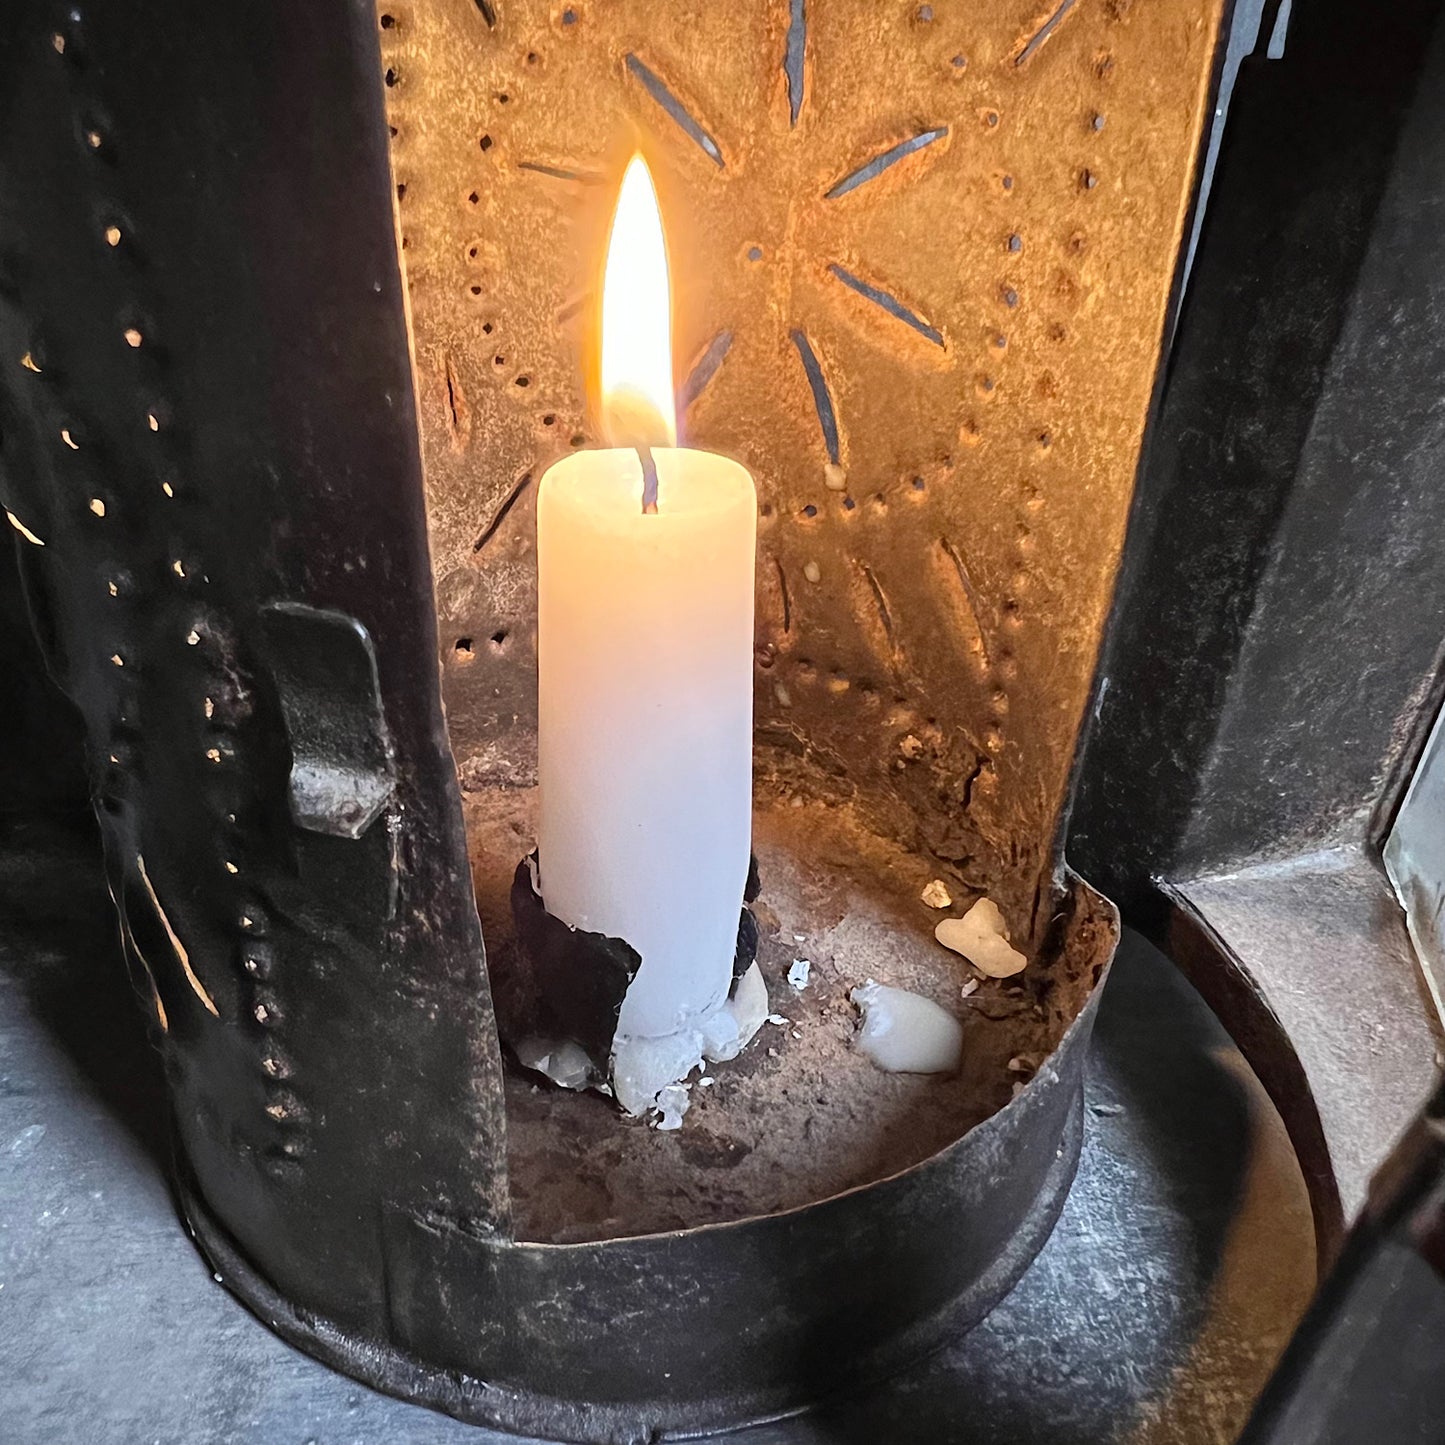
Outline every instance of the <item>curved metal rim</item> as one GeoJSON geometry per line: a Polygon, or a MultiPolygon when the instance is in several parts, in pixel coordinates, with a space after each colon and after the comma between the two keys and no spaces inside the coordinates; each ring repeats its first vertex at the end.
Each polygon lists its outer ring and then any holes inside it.
{"type": "MultiPolygon", "coordinates": [[[[780,1407],[760,1395],[692,1401],[684,1411],[674,1404],[639,1402],[634,1408],[587,1407],[585,1433],[578,1433],[579,1409],[573,1400],[497,1387],[458,1372],[433,1367],[387,1343],[353,1336],[331,1321],[290,1304],[242,1254],[196,1192],[178,1152],[177,1187],[182,1216],[194,1240],[224,1287],[281,1338],[339,1371],[383,1393],[444,1412],[472,1424],[591,1445],[640,1445],[644,1442],[697,1439],[800,1414],[825,1402],[821,1397],[780,1407]]],[[[887,1346],[854,1362],[851,1374],[860,1388],[931,1355],[981,1322],[1012,1290],[1052,1234],[1072,1185],[1082,1149],[1084,1117],[1082,1080],[1077,1084],[1053,1167],[1008,1248],[981,1277],[943,1309],[890,1340],[887,1346]]]]}
{"type": "Polygon", "coordinates": [[[1312,1087],[1292,1040],[1245,962],[1183,893],[1168,884],[1158,887],[1159,917],[1147,920],[1147,933],[1175,964],[1223,1024],[1275,1105],[1301,1166],[1315,1224],[1317,1262],[1323,1276],[1344,1243],[1345,1221],[1338,1183],[1312,1087]]]}
{"type": "Polygon", "coordinates": [[[702,1437],[800,1413],[908,1366],[968,1331],[1008,1294],[1052,1233],[1073,1181],[1083,1141],[1085,1075],[1092,1028],[1117,940],[1117,914],[1107,901],[1075,877],[1073,886],[1108,930],[1093,950],[1093,982],[1047,1063],[1012,1101],[929,1158],[891,1177],[787,1212],[653,1236],[544,1247],[443,1228],[399,1208],[390,1217],[388,1322],[373,1331],[289,1302],[206,1202],[181,1147],[176,1149],[177,1192],[188,1226],[221,1283],[287,1341],[373,1388],[477,1424],[580,1445],[634,1445],[702,1437]],[[552,1336],[567,1320],[533,1317],[535,1303],[589,1298],[570,1341],[552,1336]],[[800,1315],[767,1311],[767,1300],[790,1288],[811,1301],[800,1315]],[[632,1326],[613,1333],[604,1318],[609,1299],[626,1320],[648,1320],[643,1339],[632,1326]],[[695,1329],[711,1332],[700,1351],[669,1359],[668,1351],[695,1329]],[[697,1281],[684,1303],[655,1283],[681,1275],[697,1281]]]}

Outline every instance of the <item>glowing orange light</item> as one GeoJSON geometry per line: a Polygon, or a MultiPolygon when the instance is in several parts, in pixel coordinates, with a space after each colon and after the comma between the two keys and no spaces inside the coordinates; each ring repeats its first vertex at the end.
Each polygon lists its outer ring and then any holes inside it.
{"type": "Polygon", "coordinates": [[[633,158],[624,175],[609,240],[603,288],[601,334],[601,414],[604,434],[614,447],[675,446],[676,420],[672,373],[670,291],[666,250],[657,196],[648,168],[640,155],[633,158]]]}

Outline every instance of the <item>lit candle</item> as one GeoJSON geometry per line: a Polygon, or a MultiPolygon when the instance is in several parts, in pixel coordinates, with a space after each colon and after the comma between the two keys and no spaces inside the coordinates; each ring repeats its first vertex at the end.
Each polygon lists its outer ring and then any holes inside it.
{"type": "MultiPolygon", "coordinates": [[[[697,1029],[712,1037],[711,1020],[727,1002],[750,852],[753,630],[756,494],[749,472],[724,457],[675,446],[667,264],[660,216],[650,176],[639,156],[626,172],[613,224],[604,283],[601,349],[602,418],[611,449],[579,452],[552,466],[542,478],[538,495],[539,884],[546,910],[572,927],[622,939],[638,951],[642,963],[622,1006],[613,1057],[620,1059],[626,1042],[683,1039],[663,1085],[684,1076],[697,1029]],[[655,498],[643,464],[655,467],[655,498]]],[[[654,1094],[653,1078],[639,1094],[617,1089],[627,1108],[654,1094]]]]}

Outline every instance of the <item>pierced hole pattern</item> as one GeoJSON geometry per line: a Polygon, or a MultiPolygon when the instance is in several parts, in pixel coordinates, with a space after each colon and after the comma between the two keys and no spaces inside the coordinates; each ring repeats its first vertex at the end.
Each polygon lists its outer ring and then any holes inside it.
{"type": "MultiPolygon", "coordinates": [[[[269,1152],[293,1171],[308,1151],[306,1102],[293,1090],[279,1093],[279,1081],[295,1074],[275,1034],[283,1029],[284,1015],[264,910],[247,885],[246,847],[236,810],[248,804],[236,791],[245,771],[237,766],[248,693],[238,685],[238,646],[226,627],[203,612],[207,569],[188,547],[178,556],[169,525],[147,524],[146,512],[178,503],[183,489],[188,507],[205,506],[205,487],[187,487],[186,439],[166,390],[166,358],[145,320],[125,321],[110,342],[146,356],[137,366],[131,403],[137,431],[109,447],[91,444],[84,398],[74,398],[75,418],[56,420],[64,465],[96,488],[78,492],[90,537],[107,535],[119,516],[129,525],[134,566],[99,573],[107,611],[117,619],[115,637],[97,640],[96,660],[112,671],[115,714],[101,755],[105,769],[99,790],[105,817],[125,815],[135,786],[143,781],[145,750],[136,727],[137,701],[149,683],[148,649],[168,647],[194,685],[194,760],[199,788],[217,818],[209,889],[231,902],[237,945],[235,974],[202,979],[200,965],[192,962],[138,858],[137,869],[172,940],[188,988],[156,998],[158,1019],[168,1028],[189,994],[210,1016],[253,1019],[262,1039],[255,1060],[270,1089],[264,1113],[274,1144],[269,1152]],[[192,620],[152,642],[147,630],[128,644],[127,618],[167,615],[179,595],[192,620]],[[130,446],[134,465],[115,467],[112,452],[130,446]],[[151,537],[149,557],[134,551],[144,537],[151,537]],[[112,462],[103,475],[98,471],[103,457],[112,462]]],[[[109,163],[89,170],[100,220],[94,223],[98,265],[106,266],[111,282],[131,288],[120,313],[146,318],[156,298],[142,293],[159,278],[128,265],[135,255],[131,224],[114,208],[125,138],[107,123],[85,122],[78,130],[78,151],[109,163]]],[[[56,50],[69,62],[79,54],[74,32],[57,33],[56,50]]],[[[26,355],[27,369],[40,376],[46,352],[38,348],[26,355]]]]}
{"type": "MultiPolygon", "coordinates": [[[[1161,298],[1161,250],[1180,198],[1148,193],[1113,157],[1115,138],[1156,120],[1148,79],[1164,60],[1200,75],[1195,42],[1136,5],[1126,27],[1073,0],[1049,4],[1020,31],[937,5],[905,4],[863,27],[887,61],[888,95],[849,97],[849,134],[836,131],[836,35],[818,26],[817,6],[786,0],[765,55],[721,46],[715,66],[687,66],[709,22],[662,20],[655,35],[627,34],[603,8],[551,9],[508,30],[504,47],[479,24],[466,36],[467,93],[430,65],[444,32],[420,11],[384,40],[385,62],[410,82],[388,96],[398,180],[431,124],[428,155],[445,153],[459,178],[446,196],[407,195],[417,338],[452,359],[491,420],[454,456],[442,378],[418,377],[434,515],[466,513],[466,529],[437,553],[438,587],[470,588],[453,626],[476,641],[477,672],[503,689],[530,664],[530,639],[516,627],[505,659],[490,655],[495,595],[530,558],[530,477],[559,451],[585,444],[574,374],[596,313],[588,278],[510,238],[566,226],[577,254],[600,254],[613,178],[599,173],[592,136],[636,129],[654,167],[666,216],[684,193],[710,251],[675,264],[680,421],[691,443],[744,457],[758,478],[772,626],[768,696],[783,687],[794,726],[828,735],[820,700],[855,709],[863,697],[939,692],[943,718],[1001,770],[1039,753],[1046,727],[1029,703],[1058,676],[1037,637],[1058,622],[1036,610],[1035,580],[1076,565],[1058,541],[1077,527],[1079,477],[1097,480],[1135,444],[1126,427],[1097,452],[1074,440],[1067,421],[1081,410],[1123,415],[1148,391],[1141,374],[1102,383],[1089,355],[1113,354],[1137,318],[1104,277],[1128,263],[1161,298]],[[968,565],[990,664],[944,677],[919,637],[949,635],[936,609],[963,607],[947,536],[968,565]],[[810,691],[788,671],[788,651],[817,634],[832,638],[810,691]],[[940,233],[973,227],[959,267],[924,264],[940,233]],[[478,112],[486,119],[439,142],[440,118],[478,112]],[[571,100],[581,75],[595,76],[585,123],[571,100]],[[727,96],[765,96],[766,120],[727,96]],[[483,458],[478,438],[506,435],[500,455],[483,458]],[[488,238],[485,255],[463,249],[477,235],[488,238]],[[791,190],[780,198],[771,179],[786,172],[791,190]]],[[[1189,125],[1170,116],[1159,144],[1183,172],[1189,125]]],[[[974,796],[1018,785],[984,773],[974,796]]],[[[1128,483],[1112,475],[1101,482],[1112,507],[1128,483]]],[[[1102,596],[1085,562],[1084,593],[1102,596]]]]}

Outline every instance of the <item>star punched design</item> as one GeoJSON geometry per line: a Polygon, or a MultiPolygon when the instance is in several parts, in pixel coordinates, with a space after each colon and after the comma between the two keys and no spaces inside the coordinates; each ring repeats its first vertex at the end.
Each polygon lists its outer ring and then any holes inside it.
{"type": "MultiPolygon", "coordinates": [[[[834,325],[838,308],[857,308],[852,320],[864,347],[882,353],[905,373],[946,374],[950,343],[930,315],[925,282],[914,285],[905,266],[894,264],[907,239],[895,230],[881,271],[866,255],[866,224],[899,192],[915,184],[948,149],[952,124],[872,123],[855,136],[857,113],[835,116],[817,100],[806,0],[790,0],[762,124],[745,126],[726,139],[699,101],[683,98],[682,81],[665,77],[650,50],[630,50],[622,57],[625,76],[647,102],[635,108],[645,148],[661,150],[665,189],[684,192],[673,246],[680,354],[690,362],[678,388],[684,427],[699,441],[710,431],[708,416],[741,415],[780,404],[793,424],[814,416],[811,444],[822,452],[823,466],[808,470],[829,489],[844,492],[851,431],[831,376],[868,369],[834,325]],[[774,375],[782,342],[791,350],[792,394],[737,396],[733,377],[774,375]],[[711,312],[719,319],[699,346],[689,334],[708,325],[711,312]],[[808,406],[798,407],[797,381],[805,382],[808,406]],[[942,358],[914,352],[919,344],[939,351],[942,358]],[[706,406],[707,393],[716,386],[719,399],[706,406]],[[887,335],[895,324],[913,334],[887,335]],[[786,108],[786,129],[777,117],[786,108]]],[[[949,63],[950,80],[967,66],[961,54],[949,63]]]]}
{"type": "MultiPolygon", "coordinates": [[[[1005,96],[1073,7],[1071,0],[1021,34],[988,24],[1006,39],[974,34],[979,18],[931,6],[826,5],[788,0],[746,7],[570,5],[555,13],[523,2],[488,6],[466,36],[467,111],[478,116],[464,204],[480,235],[466,250],[469,309],[487,309],[494,376],[516,387],[508,399],[530,411],[553,400],[572,434],[588,439],[575,378],[594,341],[597,273],[611,194],[627,152],[640,145],[658,181],[672,257],[683,427],[695,442],[735,450],[760,471],[847,492],[846,477],[861,465],[867,485],[957,451],[983,434],[980,420],[958,414],[975,390],[990,401],[1023,297],[1024,237],[1011,219],[1005,96]],[[517,345],[533,315],[552,321],[566,370],[552,375],[544,348],[517,345]],[[806,426],[806,456],[779,445],[773,421],[806,426]],[[991,275],[982,295],[961,284],[985,256],[991,275]],[[906,432],[910,454],[871,444],[906,432]]],[[[388,68],[396,110],[404,118],[408,86],[429,87],[440,36],[436,17],[382,14],[392,38],[426,24],[437,37],[388,68]]],[[[404,225],[417,212],[407,155],[439,143],[400,128],[395,144],[404,225]]]]}

